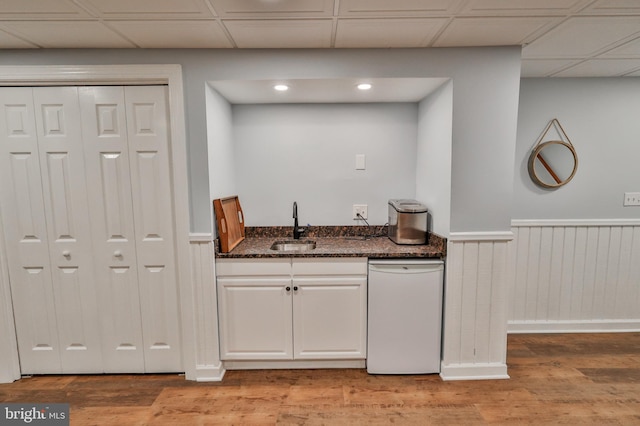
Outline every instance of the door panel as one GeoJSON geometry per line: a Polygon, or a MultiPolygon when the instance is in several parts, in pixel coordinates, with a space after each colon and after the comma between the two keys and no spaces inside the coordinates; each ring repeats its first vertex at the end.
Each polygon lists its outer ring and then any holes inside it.
{"type": "Polygon", "coordinates": [[[82,116],[82,131],[84,140],[87,181],[91,182],[93,190],[89,194],[92,220],[91,224],[97,289],[101,302],[103,353],[106,372],[144,372],[144,361],[135,239],[127,138],[124,92],[123,87],[84,87],[79,89],[79,93],[82,116]]]}
{"type": "Polygon", "coordinates": [[[180,344],[180,321],[178,307],[178,292],[175,259],[172,198],[172,191],[170,177],[167,94],[165,86],[127,86],[125,92],[129,157],[131,174],[134,226],[136,237],[137,263],[139,274],[139,282],[146,372],[167,371],[182,371],[180,344]]]}
{"type": "Polygon", "coordinates": [[[149,372],[182,371],[179,307],[175,258],[167,97],[166,86],[149,87],[52,87],[0,89],[0,205],[10,268],[11,285],[22,372],[26,374],[50,373],[149,372]]]}
{"type": "Polygon", "coordinates": [[[54,302],[60,341],[62,373],[84,373],[102,371],[101,345],[98,323],[98,308],[95,289],[90,233],[89,210],[84,163],[82,134],[79,126],[80,116],[77,87],[40,87],[33,89],[39,154],[50,256],[53,271],[51,275],[54,291],[54,302]]]}
{"type": "Polygon", "coordinates": [[[33,90],[29,88],[2,88],[1,92],[0,113],[0,200],[11,283],[11,289],[14,306],[18,307],[14,312],[22,374],[57,373],[62,371],[59,349],[48,244],[40,170],[40,165],[33,102],[33,90]]]}

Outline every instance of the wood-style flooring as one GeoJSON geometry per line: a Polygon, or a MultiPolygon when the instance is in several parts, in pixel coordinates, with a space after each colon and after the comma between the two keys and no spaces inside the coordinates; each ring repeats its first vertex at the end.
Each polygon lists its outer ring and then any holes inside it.
{"type": "Polygon", "coordinates": [[[36,376],[0,386],[0,402],[66,402],[70,404],[71,425],[303,425],[376,425],[387,424],[410,425],[483,425],[487,424],[524,425],[640,425],[640,333],[598,334],[509,335],[508,343],[509,380],[443,382],[438,375],[369,375],[363,370],[288,370],[228,371],[221,383],[194,383],[176,375],[36,376]]]}

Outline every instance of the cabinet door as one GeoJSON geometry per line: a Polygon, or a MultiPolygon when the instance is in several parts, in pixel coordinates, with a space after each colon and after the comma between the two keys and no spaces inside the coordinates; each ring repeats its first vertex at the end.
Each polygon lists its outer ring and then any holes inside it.
{"type": "Polygon", "coordinates": [[[309,277],[293,279],[294,292],[293,302],[294,359],[364,359],[366,355],[366,276],[358,277],[309,277]]]}
{"type": "Polygon", "coordinates": [[[292,359],[292,314],[291,303],[292,291],[290,278],[219,278],[217,279],[218,293],[221,360],[255,360],[292,359]]]}

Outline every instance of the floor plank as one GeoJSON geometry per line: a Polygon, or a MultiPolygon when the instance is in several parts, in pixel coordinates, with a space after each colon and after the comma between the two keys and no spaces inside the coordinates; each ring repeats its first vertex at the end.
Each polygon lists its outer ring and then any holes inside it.
{"type": "Polygon", "coordinates": [[[559,425],[640,425],[640,333],[611,333],[607,334],[563,334],[509,335],[508,343],[509,380],[443,382],[438,375],[368,375],[365,370],[269,370],[229,371],[221,383],[192,383],[177,374],[125,375],[37,376],[0,386],[0,402],[66,402],[70,404],[72,425],[358,425],[559,425]]]}

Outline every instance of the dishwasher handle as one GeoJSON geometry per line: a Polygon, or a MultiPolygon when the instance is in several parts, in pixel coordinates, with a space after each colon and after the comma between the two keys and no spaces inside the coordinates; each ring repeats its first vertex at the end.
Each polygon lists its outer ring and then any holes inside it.
{"type": "Polygon", "coordinates": [[[432,262],[430,263],[417,264],[393,263],[385,263],[383,264],[369,263],[369,272],[396,274],[418,274],[443,271],[445,265],[441,262],[432,262]]]}

